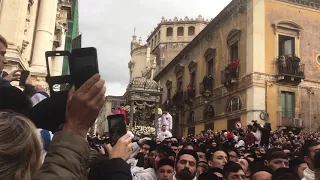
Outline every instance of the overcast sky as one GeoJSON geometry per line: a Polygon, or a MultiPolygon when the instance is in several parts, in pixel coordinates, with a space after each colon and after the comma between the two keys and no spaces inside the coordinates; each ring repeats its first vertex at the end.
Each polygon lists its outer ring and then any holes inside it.
{"type": "Polygon", "coordinates": [[[161,20],[162,16],[168,19],[172,19],[176,16],[180,19],[186,16],[196,18],[200,14],[206,19],[210,19],[215,17],[231,0],[148,0],[79,0],[79,8],[80,30],[83,39],[82,42],[83,47],[96,47],[98,51],[99,66],[100,72],[106,81],[108,95],[123,95],[129,82],[129,76],[128,63],[130,59],[130,44],[135,27],[136,29],[136,35],[145,41],[148,36],[161,20]]]}

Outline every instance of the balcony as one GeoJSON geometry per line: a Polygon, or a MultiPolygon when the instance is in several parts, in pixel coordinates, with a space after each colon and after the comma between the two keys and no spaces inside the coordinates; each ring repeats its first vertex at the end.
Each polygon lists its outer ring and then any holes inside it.
{"type": "Polygon", "coordinates": [[[212,76],[211,75],[207,76],[207,74],[203,79],[203,80],[200,84],[200,92],[203,96],[208,97],[212,95],[214,81],[212,76]]]}
{"type": "Polygon", "coordinates": [[[235,61],[234,61],[228,65],[226,67],[222,72],[221,70],[221,84],[223,84],[226,88],[230,87],[234,84],[236,84],[238,83],[239,73],[239,65],[237,60],[235,61]]]}
{"type": "Polygon", "coordinates": [[[277,126],[280,127],[284,127],[292,129],[302,129],[304,128],[304,124],[302,116],[302,114],[300,113],[287,112],[286,114],[282,113],[282,111],[278,111],[277,114],[277,126]]]}
{"type": "Polygon", "coordinates": [[[183,101],[184,99],[184,94],[183,90],[179,90],[173,95],[172,100],[173,106],[179,107],[183,107],[184,105],[183,101]]]}
{"type": "Polygon", "coordinates": [[[305,75],[304,71],[305,65],[301,63],[300,59],[298,57],[284,56],[280,56],[277,60],[277,66],[278,72],[277,77],[278,81],[283,82],[300,84],[299,83],[305,79],[305,75]]]}
{"type": "Polygon", "coordinates": [[[189,104],[193,104],[192,103],[195,97],[196,93],[196,91],[195,86],[193,86],[189,85],[187,88],[187,89],[184,93],[184,97],[185,103],[189,104]]]}

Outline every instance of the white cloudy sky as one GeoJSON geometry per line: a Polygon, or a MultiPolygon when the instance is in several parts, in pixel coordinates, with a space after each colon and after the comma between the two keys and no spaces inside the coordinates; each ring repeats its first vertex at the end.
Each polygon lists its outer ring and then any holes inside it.
{"type": "Polygon", "coordinates": [[[136,35],[142,37],[144,41],[150,33],[161,20],[162,16],[168,19],[172,19],[176,16],[180,19],[186,16],[195,18],[200,14],[205,18],[211,19],[217,15],[231,0],[148,0],[79,0],[80,31],[82,34],[84,47],[89,47],[93,46],[97,48],[98,52],[99,64],[100,72],[106,81],[108,95],[123,95],[129,80],[129,72],[127,65],[130,59],[130,43],[133,33],[134,27],[136,27],[136,35]]]}

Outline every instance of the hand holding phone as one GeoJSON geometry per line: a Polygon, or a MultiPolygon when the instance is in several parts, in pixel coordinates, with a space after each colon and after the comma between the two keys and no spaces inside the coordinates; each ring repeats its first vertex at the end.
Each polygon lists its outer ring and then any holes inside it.
{"type": "Polygon", "coordinates": [[[118,114],[116,115],[111,115],[107,117],[108,121],[109,131],[109,136],[111,145],[113,145],[117,143],[118,139],[119,139],[124,135],[127,133],[126,126],[123,114],[118,114]]]}
{"type": "Polygon", "coordinates": [[[30,71],[21,71],[20,79],[19,84],[19,86],[25,86],[26,84],[26,82],[30,74],[30,71]]]}
{"type": "Polygon", "coordinates": [[[76,49],[72,50],[71,57],[70,62],[69,60],[70,69],[70,73],[71,75],[76,89],[80,88],[82,84],[92,77],[95,74],[99,73],[98,63],[97,56],[97,51],[95,48],[91,47],[90,48],[86,48],[76,49]]]}
{"type": "Polygon", "coordinates": [[[129,158],[132,153],[133,145],[132,141],[132,137],[128,134],[124,134],[114,146],[111,146],[111,144],[107,144],[105,147],[108,153],[109,157],[109,159],[120,158],[121,158],[125,161],[129,159],[129,158]]]}

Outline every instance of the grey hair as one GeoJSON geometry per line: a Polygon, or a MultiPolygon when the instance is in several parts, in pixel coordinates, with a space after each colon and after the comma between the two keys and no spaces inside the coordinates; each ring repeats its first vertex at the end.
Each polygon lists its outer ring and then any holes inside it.
{"type": "Polygon", "coordinates": [[[39,169],[41,165],[42,148],[39,134],[36,129],[35,125],[28,119],[19,114],[13,112],[5,111],[0,111],[0,180],[11,180],[32,179],[35,174],[39,169]]]}

